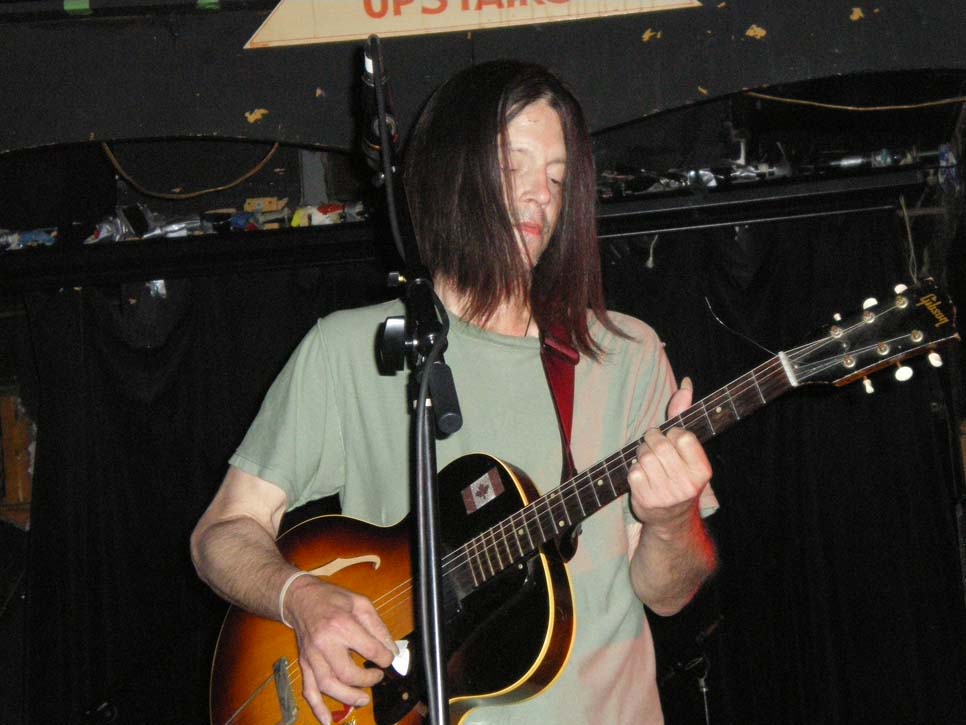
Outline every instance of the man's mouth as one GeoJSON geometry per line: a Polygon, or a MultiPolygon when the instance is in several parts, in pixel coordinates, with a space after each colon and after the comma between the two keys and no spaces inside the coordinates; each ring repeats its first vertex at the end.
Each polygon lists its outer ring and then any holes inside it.
{"type": "Polygon", "coordinates": [[[543,225],[539,223],[530,221],[523,221],[518,222],[517,227],[523,235],[542,238],[543,232],[543,225]]]}

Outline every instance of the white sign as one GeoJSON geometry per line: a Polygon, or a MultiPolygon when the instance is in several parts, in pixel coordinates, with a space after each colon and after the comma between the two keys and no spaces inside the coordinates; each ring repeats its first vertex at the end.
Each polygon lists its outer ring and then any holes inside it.
{"type": "Polygon", "coordinates": [[[673,9],[702,7],[697,0],[282,0],[244,47],[248,49],[278,46],[362,40],[373,34],[383,37],[480,30],[503,27],[646,13],[673,9]]]}

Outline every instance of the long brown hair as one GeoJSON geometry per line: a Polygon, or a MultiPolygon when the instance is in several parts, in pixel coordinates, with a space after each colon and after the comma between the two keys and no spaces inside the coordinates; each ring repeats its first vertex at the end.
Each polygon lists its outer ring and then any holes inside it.
{"type": "Polygon", "coordinates": [[[422,113],[406,148],[405,181],[422,260],[433,275],[447,280],[467,301],[466,317],[483,325],[504,300],[528,294],[534,320],[542,330],[561,329],[569,332],[574,347],[595,358],[600,350],[588,331],[587,314],[588,307],[607,328],[620,334],[605,314],[595,213],[596,184],[591,142],[579,103],[555,76],[538,65],[505,60],[486,63],[462,71],[437,90],[422,113]],[[520,253],[506,205],[499,150],[506,137],[506,124],[529,104],[545,100],[561,119],[567,153],[562,206],[553,236],[532,272],[520,253]]]}

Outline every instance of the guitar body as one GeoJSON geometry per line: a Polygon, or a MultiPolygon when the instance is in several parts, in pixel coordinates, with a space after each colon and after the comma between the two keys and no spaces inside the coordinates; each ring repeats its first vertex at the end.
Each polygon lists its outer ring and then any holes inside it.
{"type": "MultiPolygon", "coordinates": [[[[444,576],[444,612],[451,722],[460,722],[470,710],[484,704],[505,704],[535,696],[555,679],[569,656],[573,638],[572,596],[565,566],[557,555],[540,553],[513,563],[479,587],[462,592],[444,576]]],[[[320,570],[329,582],[369,597],[396,640],[409,640],[410,666],[405,677],[389,667],[382,682],[372,689],[371,705],[357,710],[326,699],[336,723],[384,725],[421,722],[425,711],[419,635],[415,632],[411,529],[409,517],[393,527],[380,527],[342,516],[321,516],[291,529],[277,541],[286,560],[306,571],[320,570]]],[[[210,711],[212,723],[315,723],[315,718],[302,696],[297,644],[293,631],[278,622],[263,619],[233,607],[226,617],[217,643],[211,678],[210,711]]],[[[535,494],[529,480],[493,457],[477,454],[455,460],[439,474],[440,536],[444,554],[457,549],[522,508],[535,494]]]]}

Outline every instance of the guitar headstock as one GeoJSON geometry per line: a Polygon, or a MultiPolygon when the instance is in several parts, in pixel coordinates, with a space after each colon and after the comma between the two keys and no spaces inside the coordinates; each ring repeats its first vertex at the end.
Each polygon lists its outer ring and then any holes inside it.
{"type": "Polygon", "coordinates": [[[912,371],[900,364],[903,360],[932,351],[943,342],[959,338],[955,320],[955,309],[948,297],[941,292],[933,280],[928,279],[913,287],[898,286],[895,292],[880,301],[868,299],[862,311],[824,328],[816,339],[783,354],[796,383],[831,383],[841,387],[891,364],[901,365],[896,375],[900,380],[910,376],[912,371]]]}

